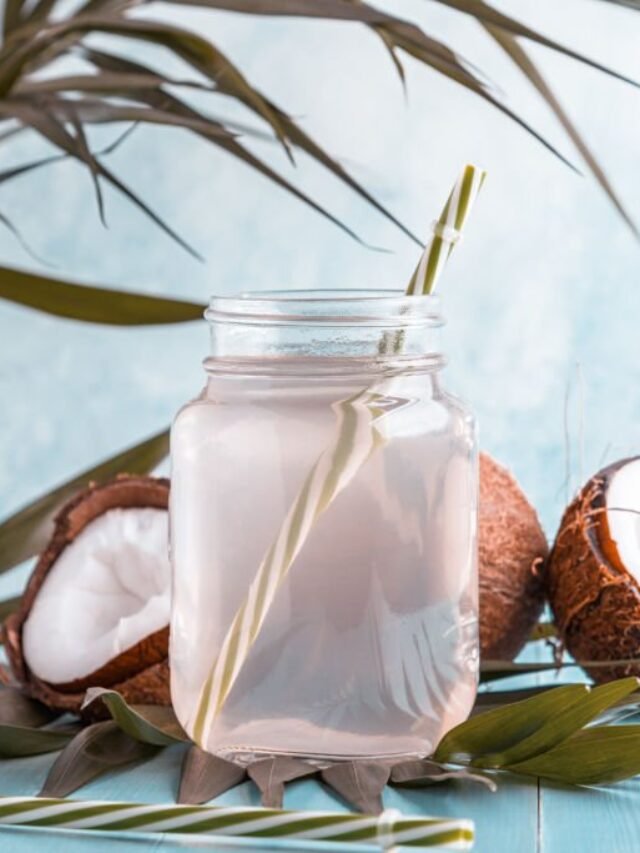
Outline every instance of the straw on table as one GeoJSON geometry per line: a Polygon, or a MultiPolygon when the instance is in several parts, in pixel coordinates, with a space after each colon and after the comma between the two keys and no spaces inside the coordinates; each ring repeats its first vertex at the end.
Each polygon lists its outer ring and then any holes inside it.
{"type": "Polygon", "coordinates": [[[0,797],[0,825],[12,825],[106,831],[161,833],[191,833],[254,838],[287,838],[360,844],[373,843],[385,848],[404,844],[420,847],[436,847],[453,850],[469,850],[473,844],[474,826],[470,820],[427,817],[411,817],[389,812],[376,816],[331,812],[291,811],[244,807],[224,807],[147,804],[26,797],[0,797]]]}
{"type": "MultiPolygon", "coordinates": [[[[197,744],[206,749],[208,735],[248,656],[280,587],[316,521],[354,477],[375,449],[386,442],[381,432],[381,422],[389,413],[389,409],[380,405],[388,396],[388,389],[380,387],[365,389],[354,397],[334,404],[337,419],[335,437],[332,443],[320,456],[291,507],[277,536],[260,566],[249,588],[248,594],[229,627],[219,653],[203,685],[194,717],[186,726],[187,732],[197,744]]],[[[485,171],[467,164],[456,182],[406,290],[407,295],[431,293],[436,286],[445,263],[460,235],[484,180],[485,171]]],[[[390,350],[384,338],[381,342],[381,353],[390,350]]],[[[391,349],[397,351],[397,340],[391,349]]]]}

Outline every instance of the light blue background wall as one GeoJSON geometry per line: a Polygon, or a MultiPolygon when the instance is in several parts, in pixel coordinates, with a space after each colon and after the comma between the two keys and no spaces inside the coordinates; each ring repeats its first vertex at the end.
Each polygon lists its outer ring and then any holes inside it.
{"type": "MultiPolygon", "coordinates": [[[[448,385],[474,403],[480,416],[483,446],[513,469],[540,509],[550,536],[568,492],[604,461],[640,450],[640,248],[593,182],[575,175],[516,126],[471,95],[408,59],[408,103],[379,41],[359,26],[262,19],[183,9],[177,19],[211,35],[246,72],[288,110],[409,226],[424,234],[463,161],[484,164],[491,174],[467,234],[446,275],[448,385]]],[[[207,257],[206,265],[191,260],[123,200],[107,190],[109,231],[98,225],[88,176],[74,164],[62,164],[0,188],[0,209],[15,219],[39,253],[57,266],[56,272],[89,282],[205,301],[209,293],[273,287],[402,286],[416,261],[416,246],[301,155],[294,179],[352,225],[366,240],[393,250],[384,255],[367,251],[250,170],[183,133],[139,130],[113,158],[110,164],[207,257]]],[[[62,321],[0,303],[0,501],[3,515],[93,462],[161,428],[200,384],[200,360],[208,344],[204,325],[122,330],[62,321]]],[[[567,108],[606,165],[625,202],[640,221],[640,92],[539,47],[531,52],[556,85],[567,108]]],[[[503,9],[640,80],[640,15],[594,0],[510,0],[503,9]]],[[[386,4],[387,9],[411,16],[461,50],[504,86],[512,102],[570,156],[574,155],[543,104],[510,67],[475,23],[428,0],[386,4]]],[[[35,266],[5,233],[0,234],[0,259],[9,265],[35,266]]],[[[0,167],[41,149],[24,139],[0,150],[0,167]]],[[[276,146],[262,146],[263,153],[286,172],[286,161],[276,146]]],[[[222,100],[211,103],[211,111],[223,112],[222,100]]]]}

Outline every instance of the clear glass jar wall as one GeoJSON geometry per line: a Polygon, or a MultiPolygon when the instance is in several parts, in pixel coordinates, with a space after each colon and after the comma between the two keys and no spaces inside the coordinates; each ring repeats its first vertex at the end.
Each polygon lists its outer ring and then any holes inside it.
{"type": "Polygon", "coordinates": [[[214,298],[207,313],[212,335],[211,356],[204,362],[208,380],[200,396],[180,410],[172,428],[171,552],[174,571],[170,661],[173,704],[183,726],[208,752],[249,758],[266,753],[338,758],[423,755],[430,752],[444,733],[467,716],[475,698],[478,664],[476,546],[477,506],[477,455],[474,419],[467,406],[441,388],[438,331],[442,323],[438,298],[431,296],[404,296],[395,292],[326,291],[256,294],[238,298],[214,298]],[[266,558],[272,562],[262,585],[253,582],[266,558]],[[256,597],[265,605],[258,626],[256,597]]]}

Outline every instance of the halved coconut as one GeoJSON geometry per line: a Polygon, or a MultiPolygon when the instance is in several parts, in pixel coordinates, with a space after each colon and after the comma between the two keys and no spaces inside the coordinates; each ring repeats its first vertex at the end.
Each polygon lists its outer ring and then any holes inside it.
{"type": "Polygon", "coordinates": [[[52,707],[67,710],[78,710],[88,686],[115,687],[131,702],[170,704],[167,655],[170,600],[170,573],[168,555],[168,480],[145,477],[121,476],[107,484],[86,489],[65,506],[57,516],[53,535],[32,573],[18,612],[7,619],[4,630],[7,653],[15,676],[25,691],[52,707]]]}
{"type": "Polygon", "coordinates": [[[511,474],[486,454],[480,454],[479,541],[480,629],[481,658],[486,659],[512,660],[525,644],[542,611],[544,604],[544,573],[548,544],[535,510],[511,474]]]}
{"type": "MultiPolygon", "coordinates": [[[[605,468],[589,480],[564,514],[549,560],[548,582],[549,596],[558,630],[569,652],[578,660],[589,661],[623,660],[640,657],[640,457],[632,457],[617,462],[605,468]]],[[[595,681],[604,681],[628,675],[640,676],[640,666],[627,665],[609,668],[594,667],[586,669],[595,681]]]]}

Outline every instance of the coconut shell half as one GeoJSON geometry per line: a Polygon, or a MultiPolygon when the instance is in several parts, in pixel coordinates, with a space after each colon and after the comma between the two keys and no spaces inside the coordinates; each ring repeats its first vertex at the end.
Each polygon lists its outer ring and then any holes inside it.
{"type": "Polygon", "coordinates": [[[23,628],[45,580],[62,553],[90,523],[111,509],[168,508],[169,484],[168,479],[121,475],[104,485],[92,485],[75,497],[61,509],[54,522],[54,532],[48,545],[38,560],[25,590],[19,610],[7,618],[3,627],[5,647],[13,675],[26,694],[38,699],[53,709],[76,712],[80,710],[86,689],[92,686],[108,687],[118,690],[129,703],[170,705],[168,659],[168,626],[153,632],[135,645],[125,650],[85,677],[62,683],[49,683],[39,678],[28,668],[23,649],[23,628]]]}
{"type": "Polygon", "coordinates": [[[511,474],[486,454],[480,454],[479,538],[480,634],[481,657],[485,660],[512,660],[524,646],[543,609],[545,597],[544,580],[545,561],[548,551],[548,544],[536,512],[511,474]]]}
{"type": "MultiPolygon", "coordinates": [[[[558,631],[568,651],[579,661],[626,660],[640,658],[640,589],[637,578],[625,566],[620,557],[621,549],[612,537],[611,513],[622,509],[608,506],[608,494],[614,477],[627,465],[640,463],[640,457],[622,460],[605,468],[590,479],[564,513],[550,557],[548,571],[548,593],[558,631]]],[[[632,675],[640,677],[640,665],[623,665],[615,667],[584,667],[596,683],[632,675]]],[[[640,488],[635,499],[640,504],[640,488]]]]}

